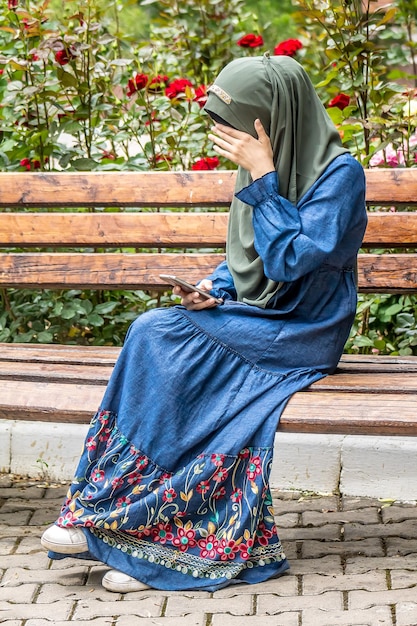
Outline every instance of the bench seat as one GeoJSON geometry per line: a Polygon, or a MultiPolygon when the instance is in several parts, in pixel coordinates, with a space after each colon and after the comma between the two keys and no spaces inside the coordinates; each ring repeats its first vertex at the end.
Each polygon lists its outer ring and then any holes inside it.
{"type": "MultiPolygon", "coordinates": [[[[279,429],[288,432],[385,435],[417,435],[416,405],[417,383],[417,357],[384,357],[361,355],[344,355],[335,374],[315,383],[305,391],[296,393],[288,404],[282,416],[279,429]]],[[[19,344],[1,344],[0,359],[0,418],[47,421],[69,423],[88,423],[98,406],[120,349],[112,347],[91,347],[19,344]]]]}

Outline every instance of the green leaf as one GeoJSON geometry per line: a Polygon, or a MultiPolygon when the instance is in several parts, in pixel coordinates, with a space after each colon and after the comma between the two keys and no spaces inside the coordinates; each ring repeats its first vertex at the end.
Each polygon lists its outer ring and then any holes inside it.
{"type": "Polygon", "coordinates": [[[44,329],[44,324],[39,320],[34,320],[32,324],[32,329],[38,333],[42,332],[44,329]]]}
{"type": "Polygon", "coordinates": [[[13,342],[30,343],[33,338],[35,334],[32,330],[28,332],[19,334],[14,337],[13,342]]]}
{"type": "Polygon", "coordinates": [[[62,69],[64,68],[58,66],[57,70],[57,74],[60,81],[64,87],[78,87],[79,83],[79,82],[75,76],[68,72],[62,69]]]}
{"type": "Polygon", "coordinates": [[[27,67],[27,63],[23,62],[20,63],[12,59],[11,61],[10,59],[10,66],[15,70],[22,70],[26,71],[27,67]]]}
{"type": "Polygon", "coordinates": [[[399,326],[406,327],[410,327],[410,328],[416,325],[416,319],[413,314],[404,312],[398,314],[396,318],[396,322],[399,326]]]}
{"type": "Polygon", "coordinates": [[[62,310],[60,316],[64,319],[71,319],[76,315],[76,311],[75,308],[70,305],[65,305],[62,310]]]}
{"type": "Polygon", "coordinates": [[[125,58],[120,58],[118,59],[114,59],[111,61],[110,62],[110,66],[120,67],[124,67],[132,64],[134,60],[125,58]]]}
{"type": "Polygon", "coordinates": [[[94,312],[100,314],[106,314],[111,312],[120,305],[118,304],[120,303],[112,301],[114,302],[105,302],[98,305],[94,308],[94,312]]]}
{"type": "Polygon", "coordinates": [[[398,303],[397,303],[390,306],[385,309],[384,314],[387,317],[391,317],[395,315],[400,312],[401,312],[402,308],[402,305],[398,303]]]}
{"type": "Polygon", "coordinates": [[[10,338],[11,332],[9,328],[6,328],[0,332],[0,342],[6,342],[10,338]]]}
{"type": "Polygon", "coordinates": [[[79,159],[74,159],[71,163],[73,167],[77,170],[82,171],[89,171],[95,168],[98,164],[98,162],[92,159],[88,158],[77,158],[79,159]]]}
{"type": "Polygon", "coordinates": [[[99,315],[93,312],[94,313],[89,314],[87,318],[89,324],[90,324],[95,327],[99,327],[103,325],[104,323],[104,318],[99,315]]]}
{"type": "Polygon", "coordinates": [[[383,339],[379,339],[381,340],[375,340],[374,343],[375,349],[376,347],[379,351],[383,351],[385,349],[386,343],[383,339]]]}
{"type": "Polygon", "coordinates": [[[64,122],[61,125],[62,130],[69,134],[74,134],[78,132],[83,130],[83,127],[81,123],[77,121],[73,121],[72,120],[64,122]]]}
{"type": "Polygon", "coordinates": [[[359,347],[373,347],[373,341],[368,337],[364,336],[360,335],[362,336],[356,336],[354,339],[354,344],[358,346],[359,347]]]}
{"type": "Polygon", "coordinates": [[[53,340],[53,334],[48,331],[45,331],[38,333],[37,338],[40,343],[51,343],[53,340]]]}

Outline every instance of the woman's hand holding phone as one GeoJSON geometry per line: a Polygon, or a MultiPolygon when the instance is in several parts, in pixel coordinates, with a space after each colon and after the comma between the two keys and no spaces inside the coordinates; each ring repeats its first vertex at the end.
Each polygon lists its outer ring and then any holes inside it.
{"type": "MultiPolygon", "coordinates": [[[[198,310],[215,307],[217,304],[214,298],[207,299],[196,292],[188,292],[183,290],[178,286],[173,286],[173,293],[181,298],[181,304],[188,310],[198,310]]],[[[199,284],[199,288],[205,291],[210,291],[212,288],[212,281],[204,278],[199,284]]]]}
{"type": "Polygon", "coordinates": [[[160,277],[167,283],[173,285],[173,293],[181,298],[181,304],[189,310],[199,310],[207,308],[211,308],[219,304],[223,303],[223,299],[211,296],[210,292],[212,288],[212,281],[208,279],[203,279],[198,286],[192,284],[180,277],[168,274],[160,274],[160,277]]]}

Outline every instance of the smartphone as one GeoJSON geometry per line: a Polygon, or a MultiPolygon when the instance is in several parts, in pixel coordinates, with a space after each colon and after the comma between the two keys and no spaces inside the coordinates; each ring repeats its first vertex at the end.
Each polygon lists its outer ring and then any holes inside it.
{"type": "Polygon", "coordinates": [[[192,284],[180,278],[173,275],[160,274],[160,278],[161,278],[168,283],[174,286],[178,286],[185,291],[190,293],[195,292],[199,293],[203,298],[208,299],[213,299],[218,304],[222,304],[223,300],[220,298],[216,298],[208,292],[203,290],[192,284]]]}

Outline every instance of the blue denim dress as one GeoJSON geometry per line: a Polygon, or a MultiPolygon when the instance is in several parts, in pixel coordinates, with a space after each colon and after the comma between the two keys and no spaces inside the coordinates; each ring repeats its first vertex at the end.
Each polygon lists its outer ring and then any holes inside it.
{"type": "Polygon", "coordinates": [[[213,293],[224,298],[223,306],[194,312],[179,306],[151,311],[139,317],[130,328],[101,405],[91,423],[79,466],[57,522],[58,526],[84,528],[90,550],[79,557],[93,557],[155,588],[169,590],[199,589],[212,591],[236,582],[256,583],[281,574],[289,567],[276,532],[269,483],[274,436],[281,413],[292,394],[335,370],[354,318],[356,304],[355,263],[366,225],[363,169],[349,154],[337,157],[296,207],[280,196],[276,173],[269,174],[240,192],[239,198],[252,205],[256,246],[269,277],[285,283],[265,310],[236,301],[232,278],[224,262],[213,272],[213,293]]]}

